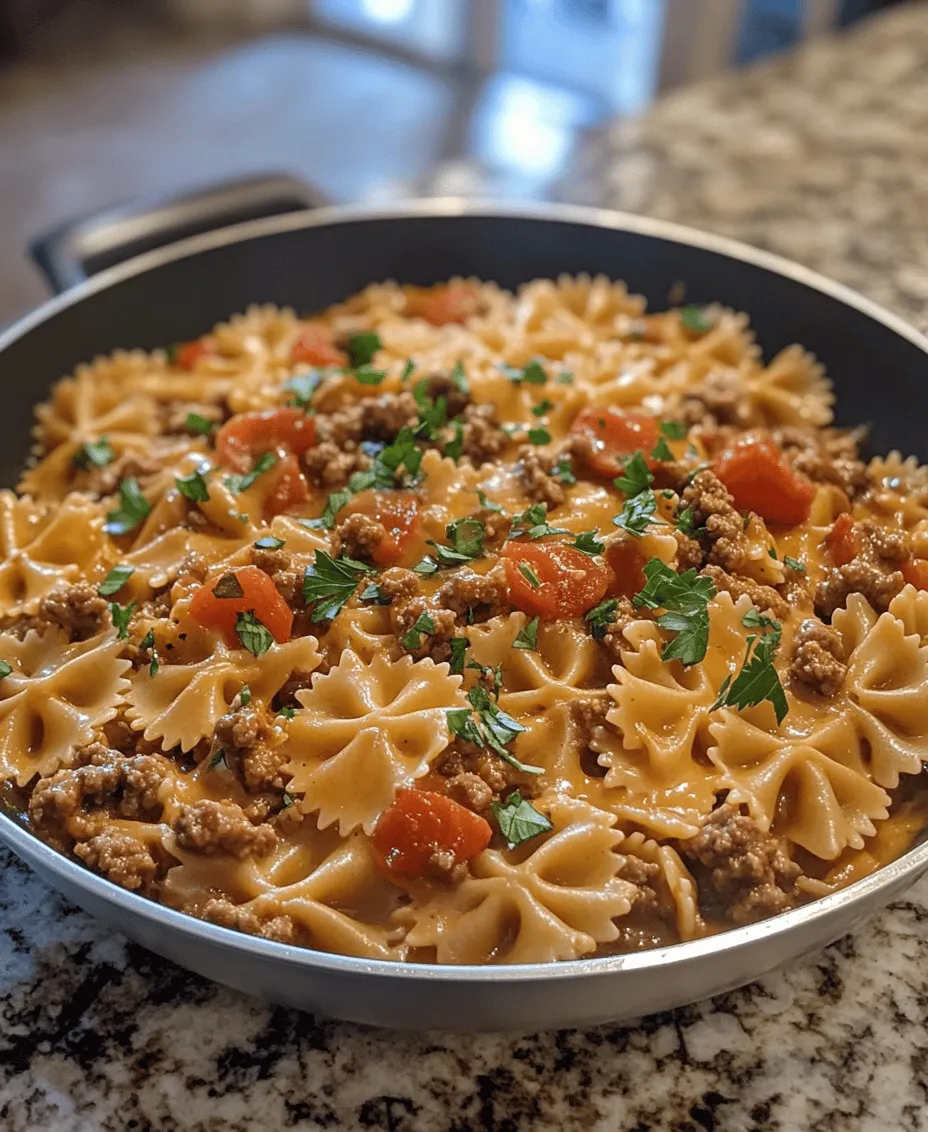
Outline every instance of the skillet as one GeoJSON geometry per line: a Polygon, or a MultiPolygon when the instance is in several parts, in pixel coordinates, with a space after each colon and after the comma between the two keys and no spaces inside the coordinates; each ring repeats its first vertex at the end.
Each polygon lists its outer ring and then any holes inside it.
{"type": "MultiPolygon", "coordinates": [[[[0,429],[0,477],[11,486],[30,452],[33,407],[74,364],[120,347],[149,349],[200,336],[217,322],[255,302],[292,306],[302,313],[325,307],[374,281],[389,278],[422,285],[473,274],[510,288],[536,277],[600,272],[625,281],[657,310],[672,301],[717,302],[748,312],[766,359],[795,341],[817,354],[836,386],[839,424],[870,423],[874,451],[896,449],[928,460],[928,444],[922,424],[927,407],[928,341],[889,312],[848,289],[774,255],[665,222],[613,212],[567,206],[505,206],[452,199],[418,201],[386,208],[318,207],[318,195],[289,177],[269,176],[226,185],[152,208],[125,207],[63,226],[33,244],[33,255],[58,295],[0,336],[0,377],[5,399],[0,429]]],[[[457,967],[394,963],[325,954],[253,937],[200,921],[122,889],[42,844],[17,816],[0,812],[0,839],[54,887],[134,941],[207,977],[274,1001],[362,1023],[421,1029],[535,1029],[631,1018],[725,992],[840,937],[897,896],[928,868],[928,843],[922,842],[889,866],[833,895],[762,922],[704,939],[640,953],[544,965],[457,967]]]]}

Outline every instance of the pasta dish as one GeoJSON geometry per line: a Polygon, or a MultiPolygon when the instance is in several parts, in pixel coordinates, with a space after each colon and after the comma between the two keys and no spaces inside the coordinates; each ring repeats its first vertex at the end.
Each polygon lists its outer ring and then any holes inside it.
{"type": "Polygon", "coordinates": [[[795,345],[765,363],[744,315],[719,306],[684,306],[653,314],[621,284],[586,276],[534,281],[512,294],[491,283],[459,279],[429,288],[380,283],[314,317],[256,306],[189,343],[98,358],[61,380],[37,412],[35,455],[15,491],[0,491],[0,798],[50,844],[121,886],[213,923],[308,948],[376,959],[465,964],[548,962],[673,944],[777,914],[840,888],[902,854],[928,824],[928,470],[896,453],[862,460],[863,431],[833,427],[831,386],[816,359],[795,345]]]}

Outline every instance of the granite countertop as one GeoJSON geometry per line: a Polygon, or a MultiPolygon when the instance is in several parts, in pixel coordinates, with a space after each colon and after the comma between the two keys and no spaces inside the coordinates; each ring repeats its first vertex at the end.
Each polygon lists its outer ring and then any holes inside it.
{"type": "MultiPolygon", "coordinates": [[[[270,1007],[197,978],[104,930],[0,851],[0,1127],[6,1132],[124,1132],[233,1132],[290,1128],[381,1129],[385,1132],[573,1132],[743,1132],[877,1132],[928,1129],[928,878],[851,937],[744,990],[630,1025],[519,1036],[464,1036],[378,1032],[270,1007]]],[[[928,329],[928,7],[918,5],[867,24],[843,41],[821,43],[799,56],[673,95],[638,123],[617,125],[590,141],[562,195],[678,219],[783,252],[852,284],[928,329]]]]}

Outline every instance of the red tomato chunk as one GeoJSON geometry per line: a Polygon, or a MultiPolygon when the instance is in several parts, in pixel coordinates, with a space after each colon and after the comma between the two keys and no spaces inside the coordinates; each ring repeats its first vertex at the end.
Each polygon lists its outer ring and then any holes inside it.
{"type": "Polygon", "coordinates": [[[233,648],[242,647],[235,630],[238,613],[251,612],[264,625],[279,644],[289,640],[294,615],[278,591],[269,575],[255,566],[243,566],[228,572],[236,579],[242,591],[242,597],[216,597],[215,588],[228,575],[212,578],[195,592],[190,607],[191,616],[206,629],[215,628],[222,632],[226,644],[233,648]]]}
{"type": "Polygon", "coordinates": [[[398,790],[395,802],[380,818],[371,838],[374,852],[388,872],[410,878],[419,878],[425,874],[432,855],[437,852],[452,853],[455,865],[466,862],[484,850],[489,844],[493,832],[488,822],[442,794],[407,788],[398,790]]]}

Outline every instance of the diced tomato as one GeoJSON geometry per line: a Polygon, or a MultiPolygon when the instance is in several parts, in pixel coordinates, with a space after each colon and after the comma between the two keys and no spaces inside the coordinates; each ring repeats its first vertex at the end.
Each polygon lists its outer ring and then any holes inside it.
{"type": "Polygon", "coordinates": [[[607,565],[612,574],[609,584],[608,593],[612,596],[622,596],[631,597],[644,588],[646,581],[643,571],[644,559],[637,546],[629,540],[614,542],[607,546],[604,557],[607,565]]]}
{"type": "Polygon", "coordinates": [[[562,542],[533,542],[511,541],[502,550],[511,603],[525,613],[551,619],[579,617],[598,603],[607,591],[613,573],[604,563],[562,542]]]}
{"type": "Polygon", "coordinates": [[[345,515],[356,513],[364,514],[384,525],[387,531],[386,537],[371,551],[370,558],[375,564],[385,567],[397,564],[419,531],[420,517],[417,497],[412,492],[366,490],[355,495],[340,514],[345,515]]]}
{"type": "Polygon", "coordinates": [[[815,490],[811,482],[791,469],[776,444],[769,438],[753,435],[737,441],[717,457],[714,466],[715,473],[734,498],[735,506],[743,512],[753,511],[769,522],[791,526],[797,525],[808,519],[815,490]]]}
{"type": "Polygon", "coordinates": [[[174,353],[174,362],[180,368],[188,371],[195,368],[197,361],[212,354],[214,350],[213,341],[207,337],[176,345],[174,353]]]}
{"type": "Polygon", "coordinates": [[[442,794],[407,788],[398,790],[394,804],[382,814],[372,834],[372,848],[386,871],[408,878],[418,878],[425,875],[430,858],[437,851],[453,853],[455,865],[466,862],[484,850],[491,840],[492,830],[487,821],[442,794]]]}
{"type": "Polygon", "coordinates": [[[429,288],[409,288],[407,292],[407,313],[421,317],[432,324],[438,326],[454,323],[463,324],[470,316],[476,312],[478,299],[476,286],[469,283],[458,282],[429,288]]]}
{"type": "Polygon", "coordinates": [[[268,574],[255,566],[250,565],[237,568],[207,582],[196,591],[191,601],[190,610],[192,617],[205,628],[215,628],[221,631],[228,647],[240,647],[241,643],[235,631],[237,614],[252,611],[279,644],[289,640],[294,615],[268,574]],[[228,576],[233,576],[242,592],[242,596],[219,597],[214,592],[219,583],[236,588],[228,576]]]}
{"type": "Polygon", "coordinates": [[[326,366],[343,367],[348,366],[348,355],[333,344],[331,331],[319,324],[309,323],[305,327],[291,349],[291,364],[303,363],[320,367],[326,366]]]}
{"type": "Polygon", "coordinates": [[[920,590],[928,590],[928,561],[921,559],[914,559],[904,563],[899,567],[906,583],[914,586],[920,590]]]}
{"type": "Polygon", "coordinates": [[[578,413],[571,426],[571,432],[584,437],[589,441],[589,451],[584,453],[583,460],[595,474],[611,478],[621,475],[630,456],[637,450],[641,449],[646,459],[658,441],[658,424],[654,417],[640,411],[613,406],[589,407],[578,413]]]}
{"type": "Polygon", "coordinates": [[[835,521],[825,540],[826,553],[835,566],[841,566],[850,563],[857,553],[858,545],[856,534],[854,530],[854,521],[850,513],[842,513],[835,521]]]}
{"type": "Polygon", "coordinates": [[[301,456],[315,443],[316,429],[314,418],[294,407],[280,407],[265,410],[248,412],[234,416],[221,427],[216,435],[216,451],[219,462],[240,472],[250,471],[258,455],[280,446],[296,456],[301,456]]]}
{"type": "Polygon", "coordinates": [[[309,490],[305,479],[300,472],[298,461],[292,453],[286,453],[268,474],[275,477],[273,485],[263,504],[263,514],[266,521],[270,521],[274,516],[285,513],[306,502],[309,497],[309,490]]]}

